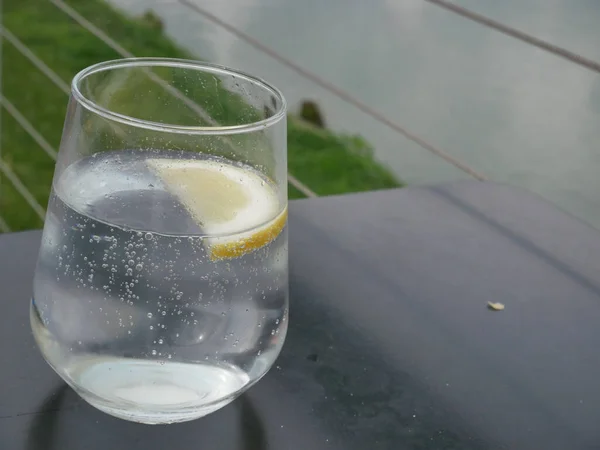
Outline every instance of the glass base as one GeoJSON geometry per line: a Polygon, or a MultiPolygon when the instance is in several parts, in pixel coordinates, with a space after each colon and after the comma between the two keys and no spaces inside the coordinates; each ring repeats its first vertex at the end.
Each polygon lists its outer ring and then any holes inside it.
{"type": "Polygon", "coordinates": [[[166,424],[193,420],[211,413],[229,403],[249,386],[249,378],[246,373],[231,367],[214,366],[206,364],[169,363],[162,361],[123,359],[108,359],[87,365],[73,374],[74,388],[83,399],[98,409],[121,419],[148,424],[166,424]]]}
{"type": "Polygon", "coordinates": [[[225,406],[235,399],[233,397],[205,407],[192,408],[188,410],[172,411],[163,411],[154,408],[150,408],[146,405],[140,405],[136,411],[129,408],[120,408],[114,405],[112,406],[99,402],[95,399],[88,398],[84,395],[81,395],[84,400],[94,407],[103,412],[118,418],[134,422],[151,425],[170,424],[189,421],[197,419],[209,414],[225,406]]]}

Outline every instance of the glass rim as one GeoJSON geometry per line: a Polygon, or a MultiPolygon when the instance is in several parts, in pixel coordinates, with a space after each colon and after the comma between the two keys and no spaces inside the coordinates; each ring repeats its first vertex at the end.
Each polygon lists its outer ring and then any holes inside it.
{"type": "Polygon", "coordinates": [[[277,123],[286,115],[287,103],[281,91],[265,80],[242,71],[217,64],[199,61],[175,58],[151,57],[132,57],[105,61],[87,67],[76,74],[71,82],[71,96],[80,104],[88,110],[104,118],[134,127],[169,133],[197,135],[225,135],[246,133],[268,128],[277,123]],[[186,68],[209,73],[230,75],[254,83],[274,95],[278,99],[279,106],[271,116],[261,120],[238,125],[190,126],[163,123],[145,120],[118,113],[99,105],[84,95],[79,88],[80,83],[87,77],[96,73],[125,67],[159,67],[186,68]]]}

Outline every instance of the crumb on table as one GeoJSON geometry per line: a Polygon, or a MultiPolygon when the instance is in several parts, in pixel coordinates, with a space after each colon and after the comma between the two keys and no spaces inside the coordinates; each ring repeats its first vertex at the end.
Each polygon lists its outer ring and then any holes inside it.
{"type": "Polygon", "coordinates": [[[505,309],[505,305],[501,303],[489,302],[487,303],[488,309],[490,309],[496,311],[501,311],[505,309]]]}

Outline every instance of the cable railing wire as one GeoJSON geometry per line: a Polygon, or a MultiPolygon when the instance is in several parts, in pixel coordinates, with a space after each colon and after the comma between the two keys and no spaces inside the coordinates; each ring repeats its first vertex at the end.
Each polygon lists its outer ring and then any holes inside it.
{"type": "Polygon", "coordinates": [[[293,176],[289,171],[287,175],[288,181],[288,182],[307,197],[312,198],[318,197],[318,195],[304,184],[305,183],[300,182],[295,176],[293,176]]]}
{"type": "Polygon", "coordinates": [[[5,37],[8,42],[9,42],[34,65],[61,90],[68,95],[70,94],[70,90],[68,84],[63,81],[62,78],[51,69],[9,30],[5,26],[0,26],[0,34],[5,37]]]}
{"type": "MultiPolygon", "coordinates": [[[[49,0],[56,6],[68,15],[80,25],[118,53],[123,57],[128,58],[135,58],[134,54],[130,52],[72,8],[61,0],[49,0]]],[[[172,95],[181,100],[191,109],[210,125],[215,126],[219,125],[207,112],[196,103],[183,94],[177,89],[170,85],[150,71],[146,71],[147,76],[155,82],[160,85],[168,92],[172,95]]]]}
{"type": "MultiPolygon", "coordinates": [[[[344,100],[428,150],[477,179],[485,181],[486,177],[467,166],[442,150],[437,148],[405,129],[337,87],[279,54],[265,45],[189,0],[175,0],[234,34],[249,44],[344,100]]],[[[492,28],[509,36],[535,46],[600,74],[600,63],[589,59],[565,49],[527,34],[482,15],[444,0],[424,0],[480,24],[492,28]]],[[[70,93],[69,86],[64,81],[12,33],[2,25],[2,19],[0,10],[0,34],[26,57],[61,90],[66,94],[70,93]]],[[[133,57],[135,56],[61,0],[49,0],[56,6],[123,57],[133,57]]],[[[23,128],[51,158],[56,159],[56,151],[10,102],[0,94],[0,102],[4,108],[23,128]]],[[[11,170],[3,163],[1,172],[5,174],[38,215],[43,214],[43,209],[11,170]]],[[[316,197],[316,194],[292,175],[288,174],[289,182],[308,197],[316,197]]],[[[184,95],[183,99],[196,112],[210,123],[212,119],[196,104],[184,95]]],[[[6,222],[0,215],[0,230],[5,231],[10,230],[6,222]]],[[[165,88],[175,95],[182,94],[168,84],[165,88]]],[[[2,47],[0,42],[0,65],[2,62],[2,47]]]]}
{"type": "MultiPolygon", "coordinates": [[[[19,178],[2,159],[1,132],[0,128],[0,172],[11,182],[15,189],[24,199],[33,210],[36,215],[43,221],[45,216],[45,210],[37,201],[33,195],[22,182],[19,178]]],[[[24,131],[29,132],[33,131],[32,137],[37,141],[36,137],[41,138],[42,142],[46,142],[12,104],[6,100],[2,94],[2,79],[1,79],[3,59],[3,39],[0,39],[0,102],[1,104],[0,113],[3,109],[11,114],[19,124],[29,126],[24,131]]],[[[0,231],[5,232],[10,232],[11,230],[8,224],[4,218],[0,215],[0,231]]],[[[2,0],[0,0],[0,29],[4,31],[3,25],[2,8],[2,0]]],[[[2,36],[6,38],[6,34],[2,33],[2,36]]],[[[52,148],[49,146],[47,147],[53,152],[52,148]]],[[[4,194],[0,190],[0,195],[4,194]]]]}
{"type": "Polygon", "coordinates": [[[584,57],[561,47],[555,45],[503,24],[478,13],[472,11],[445,0],[423,0],[480,24],[496,30],[504,34],[544,50],[595,72],[600,73],[600,63],[584,57]]]}
{"type": "MultiPolygon", "coordinates": [[[[67,95],[70,93],[68,85],[23,43],[17,37],[4,27],[0,31],[14,47],[26,57],[59,88],[67,95]]],[[[4,97],[0,97],[0,101],[4,104],[7,110],[42,148],[54,159],[56,159],[56,152],[52,147],[35,129],[15,107],[4,97]]],[[[289,182],[308,197],[315,197],[318,195],[304,185],[292,175],[288,174],[289,182]]],[[[114,43],[116,47],[119,48],[118,44],[114,43]]]]}
{"type": "Polygon", "coordinates": [[[11,231],[10,227],[2,216],[0,216],[0,231],[4,233],[7,233],[11,231]]]}
{"type": "MultiPolygon", "coordinates": [[[[61,0],[50,0],[53,4],[67,14],[81,26],[102,41],[120,55],[125,58],[135,58],[134,54],[130,52],[113,39],[107,34],[101,30],[70,6],[61,0]]],[[[181,100],[204,120],[213,125],[218,125],[207,112],[202,108],[175,88],[167,84],[161,79],[151,72],[146,73],[151,79],[159,84],[170,93],[181,100]]]]}
{"type": "MultiPolygon", "coordinates": [[[[237,36],[259,50],[319,85],[343,100],[349,103],[428,150],[477,179],[485,181],[486,177],[451,156],[444,151],[433,146],[418,136],[405,129],[337,87],[279,54],[267,46],[197,5],[187,0],[175,0],[237,36]]],[[[600,72],[600,64],[501,24],[483,16],[442,0],[425,0],[465,17],[553,53],[595,71],[600,72]]],[[[51,69],[11,32],[3,26],[0,15],[0,33],[8,41],[60,89],[66,94],[70,93],[69,86],[51,69]]],[[[122,56],[128,58],[135,56],[71,7],[61,0],[49,0],[58,8],[68,15],[80,25],[122,56]]],[[[13,105],[0,94],[0,102],[5,109],[52,159],[56,159],[56,151],[13,105]]],[[[44,214],[43,209],[19,179],[10,170],[7,165],[3,163],[1,172],[5,174],[38,215],[44,214]]],[[[212,118],[194,102],[160,79],[155,77],[170,93],[180,98],[199,115],[211,124],[212,118]]],[[[289,182],[307,197],[315,197],[318,195],[292,175],[288,174],[289,182]]],[[[9,228],[0,216],[0,231],[9,228]]]]}
{"type": "MultiPolygon", "coordinates": [[[[18,110],[15,106],[2,95],[0,86],[0,104],[4,110],[10,114],[19,124],[40,146],[53,160],[56,160],[56,152],[52,147],[18,110]]],[[[45,214],[45,210],[37,201],[33,195],[19,178],[3,160],[0,152],[0,171],[12,184],[17,192],[23,197],[26,202],[40,219],[44,220],[45,214]]],[[[55,82],[60,79],[42,62],[10,33],[3,26],[0,20],[0,34],[34,63],[41,71],[47,75],[53,75],[56,77],[48,76],[55,82]]],[[[4,218],[0,216],[0,230],[4,232],[9,232],[10,228],[4,218]]],[[[2,70],[1,66],[3,54],[0,54],[0,74],[2,70]]]]}
{"type": "Polygon", "coordinates": [[[122,56],[126,58],[132,58],[136,56],[127,50],[105,33],[89,21],[70,6],[61,0],[48,0],[53,4],[69,16],[81,26],[94,35],[122,56]]]}
{"type": "Polygon", "coordinates": [[[342,100],[352,105],[374,119],[390,128],[421,147],[429,151],[465,173],[478,180],[483,181],[488,178],[482,174],[443,150],[429,143],[419,136],[393,121],[383,114],[352,96],[352,95],[282,55],[251,36],[219,18],[207,10],[188,0],[175,0],[179,3],[233,34],[261,52],[266,54],[305,78],[313,82],[342,100]]]}
{"type": "Polygon", "coordinates": [[[4,108],[19,124],[42,149],[55,161],[57,157],[57,152],[22,114],[16,107],[1,94],[0,95],[0,103],[4,108]]]}
{"type": "MultiPolygon", "coordinates": [[[[81,26],[106,44],[123,57],[128,58],[132,58],[136,56],[126,49],[67,4],[61,0],[51,0],[49,1],[70,17],[81,26]]],[[[189,107],[201,117],[209,123],[214,125],[218,125],[206,111],[190,99],[175,88],[167,84],[161,79],[152,73],[147,74],[156,82],[160,84],[170,93],[183,101],[189,107]]],[[[288,182],[307,197],[317,197],[318,195],[294,176],[288,172],[288,182]]]]}
{"type": "Polygon", "coordinates": [[[39,218],[43,221],[45,216],[45,211],[43,207],[39,204],[35,198],[19,178],[12,170],[4,161],[5,160],[0,159],[0,172],[10,181],[17,191],[25,200],[33,210],[39,218]]]}
{"type": "MultiPolygon", "coordinates": [[[[457,160],[449,155],[443,156],[444,151],[436,148],[419,137],[388,120],[387,118],[320,77],[289,60],[251,36],[243,32],[232,25],[227,23],[197,4],[187,0],[176,0],[176,1],[201,15],[210,21],[227,30],[260,51],[268,55],[299,74],[324,88],[340,98],[352,104],[369,115],[397,131],[409,139],[446,160],[460,169],[467,169],[467,167],[460,167],[456,164],[457,160]],[[450,161],[447,157],[453,158],[454,162],[450,161]]],[[[568,50],[540,39],[457,5],[447,0],[423,0],[443,8],[451,12],[500,32],[551,53],[600,74],[600,63],[584,57],[568,50]]],[[[463,170],[476,178],[484,177],[480,174],[470,173],[473,169],[463,170]]]]}

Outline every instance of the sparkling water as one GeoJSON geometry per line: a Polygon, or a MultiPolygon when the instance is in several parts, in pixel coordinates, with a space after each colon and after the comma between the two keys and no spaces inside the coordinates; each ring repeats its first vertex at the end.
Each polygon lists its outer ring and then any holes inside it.
{"type": "MultiPolygon", "coordinates": [[[[46,360],[84,399],[99,409],[121,418],[147,423],[168,423],[194,419],[214,411],[232,400],[264,375],[279,354],[287,329],[287,232],[286,228],[270,243],[236,258],[211,260],[207,244],[210,239],[181,203],[148,167],[145,155],[157,157],[157,152],[109,152],[84,159],[66,169],[55,180],[50,199],[34,287],[31,315],[34,334],[46,360]]],[[[161,158],[173,157],[172,153],[162,152],[161,158]]]]}

